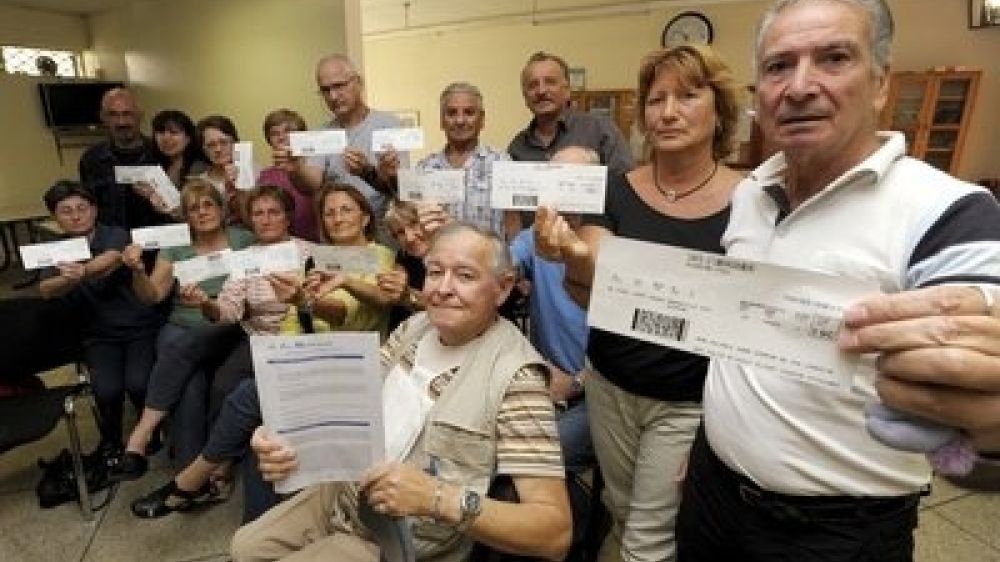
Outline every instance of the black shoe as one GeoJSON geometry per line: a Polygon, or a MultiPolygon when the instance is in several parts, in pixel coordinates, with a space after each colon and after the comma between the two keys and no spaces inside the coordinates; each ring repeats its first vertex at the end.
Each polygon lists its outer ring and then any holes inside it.
{"type": "Polygon", "coordinates": [[[113,443],[109,441],[102,441],[95,450],[95,454],[98,455],[103,465],[110,467],[116,463],[118,459],[124,454],[124,448],[122,445],[113,443]]]}
{"type": "Polygon", "coordinates": [[[140,454],[132,451],[124,451],[117,459],[113,459],[110,463],[109,469],[109,479],[113,482],[118,482],[136,480],[142,477],[146,472],[148,468],[148,462],[147,458],[140,454]]]}
{"type": "Polygon", "coordinates": [[[171,480],[164,486],[132,502],[131,507],[133,514],[140,518],[159,518],[176,511],[184,512],[189,511],[197,507],[214,503],[218,501],[210,485],[206,483],[197,491],[192,492],[179,489],[175,481],[171,480]]]}

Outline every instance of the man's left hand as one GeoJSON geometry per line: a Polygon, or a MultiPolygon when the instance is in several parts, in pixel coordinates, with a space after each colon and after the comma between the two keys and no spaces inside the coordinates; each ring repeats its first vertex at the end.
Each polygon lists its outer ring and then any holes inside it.
{"type": "Polygon", "coordinates": [[[434,516],[434,493],[437,483],[435,479],[422,470],[405,463],[392,462],[377,465],[369,469],[362,477],[361,488],[367,492],[368,501],[375,511],[392,516],[434,516]]]}
{"type": "Polygon", "coordinates": [[[857,304],[845,312],[845,326],[840,335],[840,347],[846,351],[880,354],[878,392],[884,403],[894,408],[967,431],[978,448],[991,451],[1000,450],[1000,304],[995,305],[978,287],[956,286],[934,287],[874,297],[857,304]]]}

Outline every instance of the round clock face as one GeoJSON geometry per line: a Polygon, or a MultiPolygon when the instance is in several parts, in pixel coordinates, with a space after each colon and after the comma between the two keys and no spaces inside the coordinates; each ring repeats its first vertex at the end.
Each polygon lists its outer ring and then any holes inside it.
{"type": "Polygon", "coordinates": [[[685,44],[691,44],[710,45],[713,39],[713,29],[707,17],[697,12],[682,12],[669,21],[664,28],[661,39],[662,46],[670,48],[685,44]]]}

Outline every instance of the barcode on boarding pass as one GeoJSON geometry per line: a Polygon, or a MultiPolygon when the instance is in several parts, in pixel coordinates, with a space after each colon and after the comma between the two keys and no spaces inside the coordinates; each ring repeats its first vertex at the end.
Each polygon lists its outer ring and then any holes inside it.
{"type": "Polygon", "coordinates": [[[631,327],[633,331],[644,333],[662,339],[676,341],[685,341],[687,333],[688,319],[676,317],[652,311],[635,308],[631,327]]]}
{"type": "Polygon", "coordinates": [[[410,201],[423,201],[423,193],[419,191],[407,191],[407,194],[410,201]]]}
{"type": "Polygon", "coordinates": [[[538,196],[532,195],[524,195],[512,194],[512,202],[514,206],[538,206],[538,196]]]}

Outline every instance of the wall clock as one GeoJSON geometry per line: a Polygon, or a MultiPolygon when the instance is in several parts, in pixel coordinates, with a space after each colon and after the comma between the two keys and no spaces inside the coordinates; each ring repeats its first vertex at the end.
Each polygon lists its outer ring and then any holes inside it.
{"type": "Polygon", "coordinates": [[[713,39],[713,28],[708,18],[702,13],[691,11],[685,11],[672,18],[664,27],[661,38],[661,46],[670,48],[685,44],[710,45],[713,39]]]}

